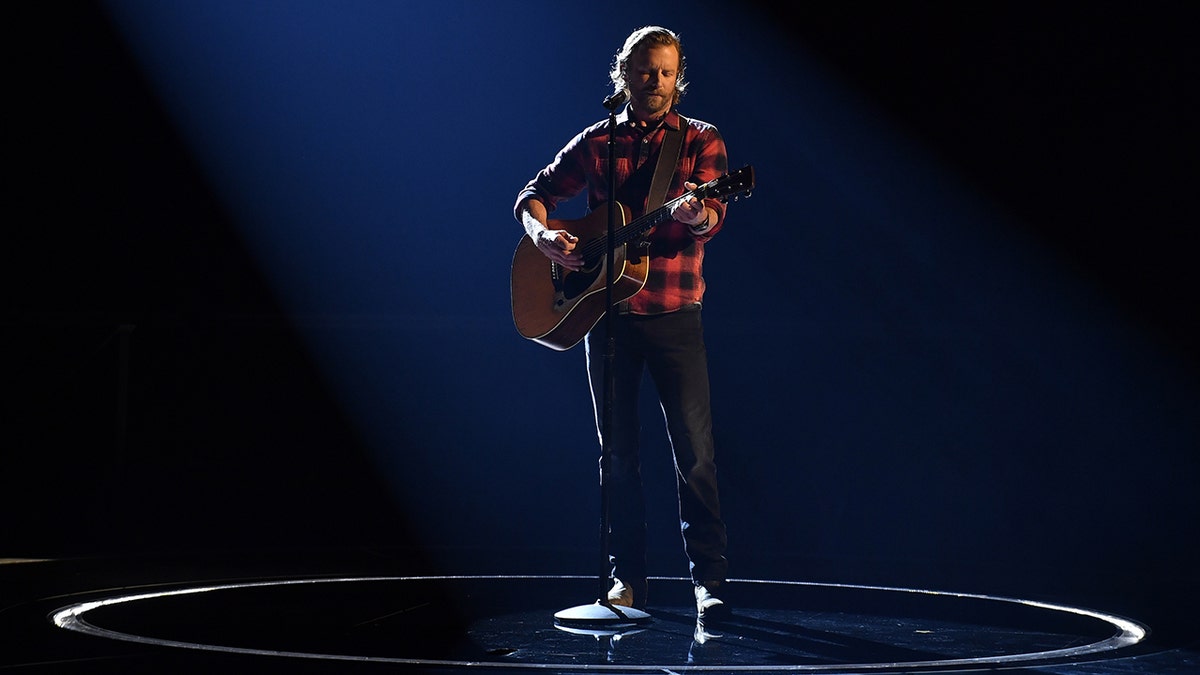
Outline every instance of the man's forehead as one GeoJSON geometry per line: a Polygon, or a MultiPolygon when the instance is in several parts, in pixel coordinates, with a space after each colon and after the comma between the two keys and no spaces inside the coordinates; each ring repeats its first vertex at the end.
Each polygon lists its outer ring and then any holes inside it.
{"type": "Polygon", "coordinates": [[[653,44],[651,45],[639,47],[633,54],[632,60],[642,63],[657,62],[664,62],[668,65],[678,65],[679,58],[678,49],[673,45],[663,45],[653,44]]]}

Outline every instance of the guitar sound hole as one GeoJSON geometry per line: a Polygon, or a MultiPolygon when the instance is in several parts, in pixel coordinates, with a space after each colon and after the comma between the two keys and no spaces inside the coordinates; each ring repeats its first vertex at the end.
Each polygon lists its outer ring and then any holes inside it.
{"type": "Polygon", "coordinates": [[[563,281],[563,296],[567,299],[572,299],[586,292],[596,280],[603,265],[597,265],[590,268],[585,268],[579,271],[568,273],[563,281]]]}

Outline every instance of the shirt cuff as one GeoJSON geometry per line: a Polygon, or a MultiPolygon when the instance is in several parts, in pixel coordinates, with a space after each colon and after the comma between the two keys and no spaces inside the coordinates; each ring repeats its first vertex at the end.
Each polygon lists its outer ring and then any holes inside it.
{"type": "Polygon", "coordinates": [[[705,212],[706,217],[704,221],[698,225],[689,225],[689,229],[693,235],[701,235],[709,231],[713,225],[711,211],[706,207],[705,212]]]}

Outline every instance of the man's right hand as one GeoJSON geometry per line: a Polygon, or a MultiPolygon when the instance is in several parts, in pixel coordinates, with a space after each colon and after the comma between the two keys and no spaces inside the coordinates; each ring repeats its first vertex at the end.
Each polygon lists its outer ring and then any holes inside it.
{"type": "Polygon", "coordinates": [[[573,271],[577,271],[583,267],[583,259],[582,254],[574,251],[579,241],[578,238],[565,230],[551,230],[547,228],[542,228],[534,240],[537,248],[549,259],[573,271]]]}
{"type": "Polygon", "coordinates": [[[549,259],[572,271],[577,271],[583,267],[583,259],[580,253],[574,252],[579,239],[565,230],[552,230],[547,227],[547,209],[541,201],[535,198],[528,198],[521,202],[517,210],[518,219],[525,229],[527,234],[534,242],[537,248],[549,259]]]}

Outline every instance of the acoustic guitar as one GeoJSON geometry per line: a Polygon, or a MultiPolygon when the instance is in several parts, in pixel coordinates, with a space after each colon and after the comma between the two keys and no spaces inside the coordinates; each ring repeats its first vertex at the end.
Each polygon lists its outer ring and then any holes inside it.
{"type": "MultiPolygon", "coordinates": [[[[513,256],[511,282],[512,317],[521,336],[559,351],[567,350],[579,342],[607,311],[605,287],[607,282],[608,214],[610,206],[606,204],[579,219],[548,220],[547,227],[553,230],[565,230],[580,239],[576,248],[583,256],[583,267],[578,271],[569,270],[545,257],[528,236],[522,237],[513,256]]],[[[699,186],[632,221],[630,208],[617,202],[613,237],[614,245],[612,302],[616,304],[633,296],[645,285],[649,268],[648,257],[641,244],[641,237],[657,225],[668,220],[672,209],[690,197],[726,200],[749,194],[755,183],[753,167],[747,166],[699,186]]]]}

